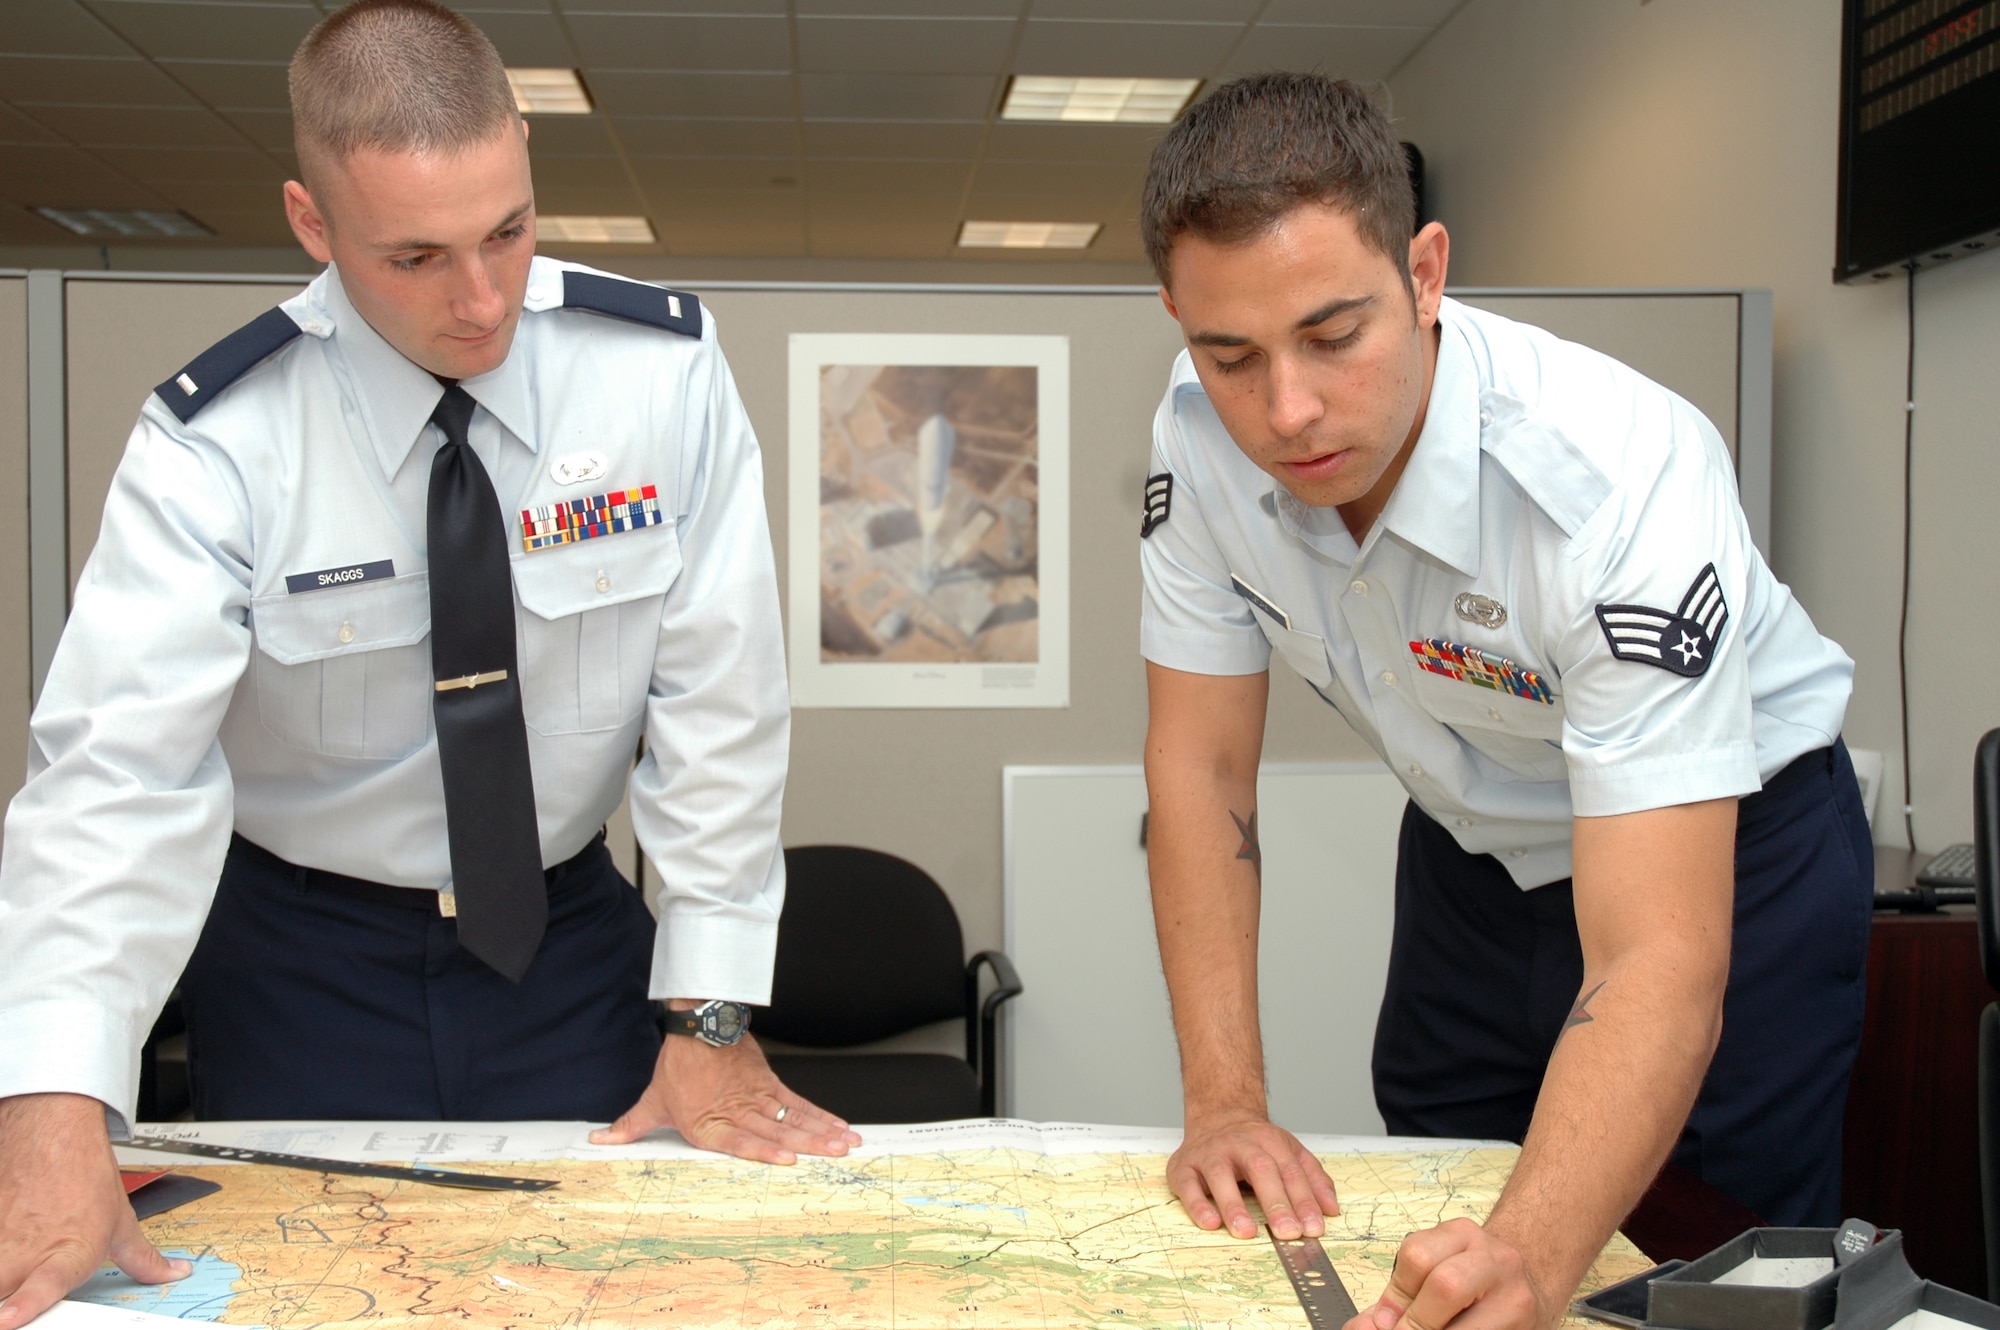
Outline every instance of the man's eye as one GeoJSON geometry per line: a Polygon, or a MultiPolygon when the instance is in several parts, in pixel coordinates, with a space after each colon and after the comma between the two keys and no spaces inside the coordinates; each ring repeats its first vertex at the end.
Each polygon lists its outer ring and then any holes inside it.
{"type": "Polygon", "coordinates": [[[1318,348],[1325,350],[1339,350],[1352,344],[1361,336],[1358,328],[1337,338],[1317,339],[1314,344],[1318,348]]]}
{"type": "Polygon", "coordinates": [[[1233,360],[1227,360],[1215,359],[1213,362],[1218,372],[1226,375],[1236,372],[1247,364],[1254,357],[1244,356],[1233,360]]]}
{"type": "Polygon", "coordinates": [[[501,242],[508,242],[519,238],[525,234],[525,225],[516,225],[495,234],[494,239],[501,242]]]}
{"type": "Polygon", "coordinates": [[[391,260],[392,266],[403,271],[414,271],[428,261],[431,256],[427,254],[418,254],[391,260]]]}

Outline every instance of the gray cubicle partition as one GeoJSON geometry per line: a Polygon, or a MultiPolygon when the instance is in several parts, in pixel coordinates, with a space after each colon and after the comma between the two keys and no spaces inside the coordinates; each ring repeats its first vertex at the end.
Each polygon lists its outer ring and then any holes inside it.
{"type": "Polygon", "coordinates": [[[0,577],[0,800],[10,799],[22,782],[31,694],[31,667],[29,617],[29,510],[28,439],[29,433],[28,286],[23,272],[0,273],[0,569],[6,570],[0,577]]]}
{"type": "MultiPolygon", "coordinates": [[[[781,570],[787,565],[787,338],[793,332],[1054,333],[1069,337],[1071,360],[1071,706],[1051,711],[802,711],[797,715],[785,823],[786,843],[856,842],[899,853],[928,869],[952,895],[972,947],[997,945],[1001,937],[1001,767],[1011,764],[1128,763],[1138,759],[1145,724],[1143,672],[1137,652],[1138,524],[1153,413],[1180,338],[1153,291],[1143,288],[1025,288],[695,283],[717,316],[722,340],[764,450],[766,493],[781,570]]],[[[211,342],[298,288],[298,278],[223,278],[82,272],[62,274],[67,358],[67,502],[35,516],[64,526],[65,541],[37,547],[37,584],[67,591],[93,540],[104,493],[138,407],[152,387],[211,342]]],[[[1754,529],[1762,536],[1768,503],[1770,325],[1768,292],[1552,292],[1456,293],[1605,348],[1678,391],[1708,413],[1738,453],[1754,529]]],[[[1267,758],[1275,763],[1366,760],[1370,753],[1302,687],[1274,685],[1267,758]]],[[[628,832],[617,830],[621,863],[636,858],[628,832]]]]}

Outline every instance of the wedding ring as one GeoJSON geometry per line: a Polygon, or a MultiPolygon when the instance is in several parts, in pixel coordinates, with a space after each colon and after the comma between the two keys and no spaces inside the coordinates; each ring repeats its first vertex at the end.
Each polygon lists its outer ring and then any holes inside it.
{"type": "Polygon", "coordinates": [[[789,1111],[789,1105],[781,1105],[777,1110],[775,1116],[775,1120],[780,1123],[784,1122],[789,1111]]]}

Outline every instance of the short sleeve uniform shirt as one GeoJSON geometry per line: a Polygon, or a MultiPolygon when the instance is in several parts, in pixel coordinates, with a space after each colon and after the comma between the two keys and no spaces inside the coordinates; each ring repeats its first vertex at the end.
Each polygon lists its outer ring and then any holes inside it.
{"type": "Polygon", "coordinates": [[[1852,661],[1816,628],[1752,543],[1723,439],[1692,405],[1616,361],[1543,331],[1446,299],[1441,307],[1438,359],[1424,426],[1385,512],[1358,546],[1336,509],[1304,506],[1235,448],[1183,351],[1156,417],[1143,568],[1142,654],[1159,665],[1202,674],[1262,672],[1273,650],[1340,712],[1403,781],[1415,802],[1472,853],[1494,853],[1522,888],[1569,876],[1571,820],[1752,793],[1793,758],[1834,742],[1851,688],[1852,661]]]}

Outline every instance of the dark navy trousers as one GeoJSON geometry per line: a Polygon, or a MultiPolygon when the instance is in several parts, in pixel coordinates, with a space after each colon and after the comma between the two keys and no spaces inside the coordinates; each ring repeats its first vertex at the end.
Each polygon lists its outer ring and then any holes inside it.
{"type": "Polygon", "coordinates": [[[297,867],[238,837],[231,847],[211,910],[182,980],[194,1115],[199,1119],[612,1120],[631,1106],[649,1082],[660,1039],[647,993],[655,927],[640,896],[618,872],[602,840],[547,873],[548,924],[541,950],[518,986],[458,946],[455,920],[439,916],[434,893],[403,890],[297,867]]]}
{"type": "MultiPolygon", "coordinates": [[[[1735,855],[1736,891],[1731,959],[1720,1043],[1672,1159],[1776,1225],[1830,1226],[1840,1222],[1841,1126],[1866,1003],[1864,972],[1872,914],[1873,852],[1859,791],[1844,743],[1803,756],[1740,801],[1735,855]]],[[[1402,823],[1390,968],[1372,1055],[1376,1100],[1391,1134],[1523,1140],[1549,1058],[1583,981],[1583,963],[1569,879],[1523,892],[1492,856],[1466,853],[1445,829],[1411,804],[1402,823]]]]}

